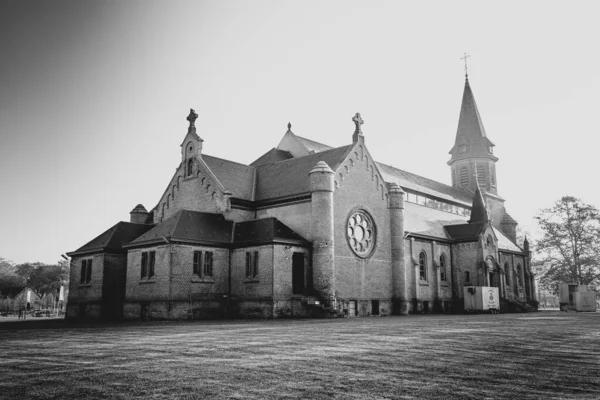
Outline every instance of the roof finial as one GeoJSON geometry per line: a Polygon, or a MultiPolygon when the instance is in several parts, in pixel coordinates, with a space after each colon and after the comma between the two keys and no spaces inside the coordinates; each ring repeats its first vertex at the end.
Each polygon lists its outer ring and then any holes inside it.
{"type": "Polygon", "coordinates": [[[291,125],[292,127],[291,122],[288,122],[287,127],[288,127],[288,131],[291,131],[291,125]]]}
{"type": "Polygon", "coordinates": [[[462,58],[461,56],[461,60],[465,60],[464,61],[465,77],[468,82],[468,76],[467,61],[469,57],[470,59],[470,55],[469,55],[465,52],[463,56],[462,58]]]}
{"type": "Polygon", "coordinates": [[[352,119],[352,120],[355,124],[355,133],[361,133],[361,126],[364,122],[362,118],[361,117],[360,113],[357,112],[353,118],[352,119]]]}
{"type": "Polygon", "coordinates": [[[198,114],[192,109],[190,109],[190,112],[187,118],[186,118],[189,122],[190,123],[189,125],[188,132],[192,133],[190,132],[196,133],[195,121],[198,117],[198,114]]]}

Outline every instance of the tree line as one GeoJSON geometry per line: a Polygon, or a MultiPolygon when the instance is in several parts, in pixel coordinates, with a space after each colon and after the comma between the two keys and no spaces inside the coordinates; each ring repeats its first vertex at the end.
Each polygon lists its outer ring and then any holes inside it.
{"type": "Polygon", "coordinates": [[[48,293],[56,293],[60,288],[60,286],[67,286],[69,278],[69,268],[68,264],[65,260],[61,260],[54,264],[46,264],[38,262],[29,262],[16,264],[4,258],[0,257],[0,290],[7,289],[13,287],[22,287],[27,286],[34,290],[41,295],[48,293]]]}
{"type": "Polygon", "coordinates": [[[559,283],[574,283],[582,285],[598,285],[600,278],[600,211],[595,207],[571,196],[565,196],[555,202],[552,207],[540,210],[535,217],[543,235],[537,242],[532,264],[539,279],[540,287],[557,295],[559,283]]]}

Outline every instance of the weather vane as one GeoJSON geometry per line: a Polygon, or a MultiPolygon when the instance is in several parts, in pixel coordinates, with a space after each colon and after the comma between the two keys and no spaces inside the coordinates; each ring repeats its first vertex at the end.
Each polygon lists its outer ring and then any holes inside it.
{"type": "Polygon", "coordinates": [[[463,56],[462,58],[461,56],[461,60],[465,60],[464,61],[465,77],[468,77],[467,65],[467,61],[469,57],[470,59],[470,55],[469,55],[465,52],[463,56]]]}

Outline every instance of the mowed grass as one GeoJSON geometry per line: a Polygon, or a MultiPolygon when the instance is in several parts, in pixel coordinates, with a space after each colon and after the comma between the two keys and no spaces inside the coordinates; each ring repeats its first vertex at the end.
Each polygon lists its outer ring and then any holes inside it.
{"type": "Polygon", "coordinates": [[[109,399],[218,398],[250,399],[301,398],[330,399],[437,398],[509,398],[513,399],[600,398],[600,313],[565,313],[550,311],[530,314],[382,317],[322,320],[175,322],[128,323],[117,325],[73,325],[58,321],[0,324],[0,399],[60,399],[93,398],[109,399]]]}

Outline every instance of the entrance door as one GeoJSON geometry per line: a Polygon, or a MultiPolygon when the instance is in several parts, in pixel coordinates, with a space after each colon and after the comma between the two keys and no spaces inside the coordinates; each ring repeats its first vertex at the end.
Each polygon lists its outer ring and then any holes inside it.
{"type": "Polygon", "coordinates": [[[356,316],[356,301],[349,301],[348,308],[348,315],[349,317],[353,317],[356,316]]]}
{"type": "Polygon", "coordinates": [[[304,293],[305,283],[304,253],[298,253],[294,252],[292,260],[292,288],[293,294],[300,295],[304,293]]]}
{"type": "Polygon", "coordinates": [[[379,315],[379,300],[372,300],[372,306],[371,315],[379,315]]]}
{"type": "Polygon", "coordinates": [[[494,276],[494,274],[493,273],[489,273],[489,286],[491,287],[495,287],[494,276]]]}

